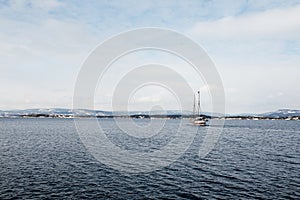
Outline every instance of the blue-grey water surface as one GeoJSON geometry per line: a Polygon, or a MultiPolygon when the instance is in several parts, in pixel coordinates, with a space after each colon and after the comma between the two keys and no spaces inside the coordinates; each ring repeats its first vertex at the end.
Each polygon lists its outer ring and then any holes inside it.
{"type": "MultiPolygon", "coordinates": [[[[198,199],[300,199],[300,121],[256,121],[250,120],[240,121],[236,120],[226,121],[222,134],[214,150],[204,159],[199,159],[198,152],[203,136],[201,127],[192,145],[178,160],[167,167],[149,173],[133,174],[127,174],[114,170],[99,162],[86,150],[79,137],[72,119],[0,119],[0,199],[198,199]]],[[[121,134],[112,138],[116,144],[121,146],[128,142],[128,148],[134,147],[137,141],[121,134]]],[[[112,119],[101,119],[101,123],[114,134],[115,126],[112,119]]],[[[165,133],[157,140],[162,140],[161,145],[169,139],[171,133],[165,133]]],[[[176,120],[168,120],[170,124],[176,124],[176,120]]],[[[199,128],[195,126],[189,126],[187,121],[190,130],[199,128]]]]}

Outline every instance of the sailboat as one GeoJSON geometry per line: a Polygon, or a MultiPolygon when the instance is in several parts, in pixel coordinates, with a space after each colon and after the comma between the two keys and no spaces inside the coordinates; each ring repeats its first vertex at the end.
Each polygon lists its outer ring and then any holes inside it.
{"type": "Polygon", "coordinates": [[[201,126],[205,126],[207,125],[207,121],[208,121],[205,117],[200,115],[201,110],[200,107],[200,91],[198,91],[197,110],[197,115],[195,115],[196,109],[196,98],[194,94],[194,98],[193,113],[193,118],[192,123],[195,125],[201,126]]]}

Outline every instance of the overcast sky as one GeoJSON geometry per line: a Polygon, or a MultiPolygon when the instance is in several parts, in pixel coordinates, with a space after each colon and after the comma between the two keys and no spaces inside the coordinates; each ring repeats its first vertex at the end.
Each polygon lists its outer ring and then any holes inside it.
{"type": "MultiPolygon", "coordinates": [[[[121,32],[140,27],[161,27],[175,30],[186,35],[203,47],[214,62],[222,79],[226,96],[226,113],[257,113],[275,110],[281,108],[300,109],[300,1],[269,1],[263,0],[229,1],[170,1],[97,1],[89,1],[27,0],[0,0],[0,109],[50,108],[61,107],[71,108],[74,85],[82,63],[92,50],[99,44],[106,39],[121,32]]],[[[138,91],[133,98],[135,102],[131,104],[131,109],[139,109],[148,108],[147,103],[152,102],[164,104],[171,101],[167,92],[155,87],[146,88],[144,92],[138,91]],[[144,107],[139,103],[144,102],[144,107]]],[[[169,63],[167,55],[147,52],[143,55],[133,55],[123,59],[121,65],[129,68],[134,63],[153,59],[175,65],[177,58],[172,58],[169,63]]],[[[106,110],[112,109],[107,103],[111,97],[109,93],[98,93],[96,97],[96,103],[95,108],[106,110]]],[[[199,83],[199,88],[204,92],[203,109],[209,111],[209,103],[205,99],[205,83],[199,83]]],[[[167,103],[168,109],[178,108],[171,103],[167,103]]],[[[196,91],[198,86],[192,85],[196,91]]],[[[116,70],[120,62],[115,65],[116,70]]],[[[187,72],[186,77],[190,79],[187,72]]]]}

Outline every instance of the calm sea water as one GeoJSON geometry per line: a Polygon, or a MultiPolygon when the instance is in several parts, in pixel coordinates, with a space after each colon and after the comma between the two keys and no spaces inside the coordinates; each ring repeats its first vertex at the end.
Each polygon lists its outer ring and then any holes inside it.
{"type": "MultiPolygon", "coordinates": [[[[203,137],[203,133],[200,128],[195,140],[190,147],[178,160],[167,167],[149,173],[135,174],[126,174],[110,168],[96,160],[86,149],[79,138],[72,119],[0,119],[0,199],[53,199],[57,198],[64,199],[102,199],[193,199],[197,198],[242,199],[300,199],[300,121],[227,121],[215,149],[204,159],[199,159],[198,153],[203,137]]],[[[118,145],[122,146],[125,140],[129,144],[128,148],[139,146],[138,141],[120,134],[111,138],[118,145]]],[[[118,131],[111,119],[104,119],[100,122],[113,134],[118,131]]],[[[169,138],[172,131],[169,127],[170,132],[166,131],[160,139],[162,143],[169,138]]],[[[198,127],[188,125],[187,130],[191,130],[198,127]]],[[[176,120],[170,120],[168,124],[176,123],[176,120]]],[[[148,123],[141,119],[140,123],[148,123]]]]}

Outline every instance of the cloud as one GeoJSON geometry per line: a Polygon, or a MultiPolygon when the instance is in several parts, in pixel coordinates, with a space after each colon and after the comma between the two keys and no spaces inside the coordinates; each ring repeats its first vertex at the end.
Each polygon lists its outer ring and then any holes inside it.
{"type": "Polygon", "coordinates": [[[293,108],[300,107],[296,100],[300,90],[296,87],[297,83],[296,74],[300,73],[299,63],[300,59],[299,55],[300,51],[300,5],[294,5],[293,7],[285,6],[281,6],[270,9],[260,9],[260,11],[248,12],[243,12],[238,15],[227,16],[214,20],[202,20],[195,23],[187,33],[203,45],[215,62],[223,81],[226,95],[226,109],[229,113],[252,112],[264,112],[286,107],[293,108]]]}
{"type": "MultiPolygon", "coordinates": [[[[299,1],[266,1],[262,0],[254,1],[190,1],[186,2],[160,1],[135,2],[131,1],[122,2],[118,1],[68,1],[50,0],[46,1],[32,0],[11,0],[0,3],[0,93],[5,94],[0,100],[0,108],[60,107],[71,104],[73,86],[81,63],[91,50],[100,42],[107,38],[120,32],[139,27],[148,26],[167,27],[186,33],[205,47],[212,59],[214,60],[224,82],[228,105],[227,112],[266,111],[283,107],[298,107],[299,91],[296,77],[299,73],[300,54],[300,10],[299,1]],[[275,96],[281,91],[283,96],[275,96]],[[273,95],[274,98],[265,98],[273,95]]],[[[206,111],[209,106],[209,96],[207,88],[192,71],[187,70],[184,63],[174,58],[170,58],[163,54],[159,56],[152,54],[136,54],[135,57],[128,57],[112,68],[112,76],[107,77],[109,87],[105,91],[108,95],[99,95],[101,109],[111,108],[107,103],[111,98],[111,91],[106,91],[112,88],[124,71],[130,70],[132,66],[148,63],[162,63],[176,68],[196,92],[200,87],[203,106],[206,111]]],[[[149,95],[155,92],[147,91],[139,96],[141,102],[148,102],[168,99],[167,96],[156,97],[149,95]]],[[[192,98],[188,97],[187,107],[192,105],[192,98]]],[[[168,107],[172,105],[169,100],[168,107]]]]}
{"type": "Polygon", "coordinates": [[[0,93],[6,95],[1,98],[0,104],[2,109],[9,108],[44,107],[71,107],[72,101],[71,102],[73,87],[80,65],[93,47],[97,44],[97,40],[87,29],[81,22],[71,21],[62,21],[51,18],[42,20],[40,23],[28,23],[23,21],[1,18],[0,23],[1,30],[0,35],[0,93]],[[55,92],[59,89],[66,91],[64,92],[55,92]],[[67,95],[68,97],[61,99],[67,95]]]}
{"type": "Polygon", "coordinates": [[[189,32],[192,35],[197,37],[212,38],[235,38],[237,39],[242,38],[265,37],[279,38],[283,37],[284,38],[288,37],[289,38],[294,37],[299,38],[300,32],[300,6],[294,6],[296,7],[283,8],[279,8],[253,13],[234,16],[230,16],[226,17],[213,21],[201,21],[197,23],[193,26],[189,32]]]}

